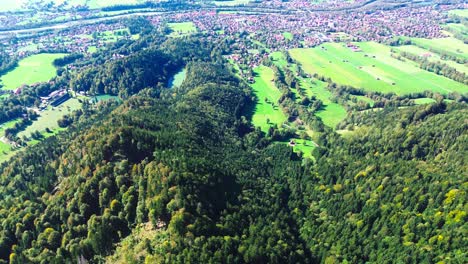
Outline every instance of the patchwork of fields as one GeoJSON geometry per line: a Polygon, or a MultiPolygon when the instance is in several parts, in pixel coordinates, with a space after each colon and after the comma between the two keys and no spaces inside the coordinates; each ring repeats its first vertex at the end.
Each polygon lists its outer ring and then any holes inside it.
{"type": "Polygon", "coordinates": [[[290,51],[291,56],[302,65],[303,69],[310,74],[316,73],[322,76],[329,77],[335,82],[339,84],[348,85],[368,91],[376,91],[386,93],[393,92],[397,94],[406,94],[430,90],[444,94],[452,92],[467,92],[466,86],[462,84],[442,76],[420,69],[416,63],[406,61],[404,62],[392,57],[390,47],[381,44],[370,42],[355,43],[359,48],[359,52],[348,47],[343,43],[327,43],[311,49],[294,49],[290,51]]]}

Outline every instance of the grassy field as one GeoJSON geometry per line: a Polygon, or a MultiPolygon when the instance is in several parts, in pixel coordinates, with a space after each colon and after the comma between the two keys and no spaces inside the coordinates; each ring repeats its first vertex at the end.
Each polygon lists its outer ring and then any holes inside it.
{"type": "Polygon", "coordinates": [[[4,75],[0,77],[1,82],[5,86],[1,89],[13,90],[20,86],[24,84],[30,85],[39,82],[45,82],[56,76],[56,68],[52,64],[53,60],[60,58],[67,54],[50,54],[44,53],[42,54],[34,55],[26,58],[20,61],[18,67],[4,75]]]}
{"type": "Polygon", "coordinates": [[[414,100],[415,102],[415,104],[419,105],[423,104],[427,104],[437,102],[434,99],[430,98],[419,98],[414,100]]]}
{"type": "Polygon", "coordinates": [[[455,33],[457,33],[461,34],[466,37],[468,34],[468,28],[464,25],[460,23],[449,23],[445,25],[444,24],[444,29],[445,28],[455,33]]]}
{"type": "Polygon", "coordinates": [[[168,23],[169,28],[173,31],[173,32],[169,35],[174,37],[177,36],[181,36],[197,32],[197,29],[193,23],[194,22],[182,22],[180,23],[168,23]]]}
{"type": "Polygon", "coordinates": [[[33,122],[33,124],[29,126],[23,131],[17,134],[20,137],[25,136],[30,137],[32,132],[38,131],[44,134],[46,134],[44,129],[48,128],[53,131],[56,130],[60,130],[57,121],[65,115],[70,113],[74,110],[81,108],[81,103],[76,98],[72,98],[67,101],[59,106],[55,107],[50,106],[45,110],[41,112],[37,120],[33,122]]]}
{"type": "Polygon", "coordinates": [[[468,18],[468,9],[457,9],[453,10],[451,10],[450,9],[449,14],[451,14],[463,17],[468,18]]]}
{"type": "Polygon", "coordinates": [[[289,32],[284,32],[283,35],[286,40],[292,40],[293,38],[293,34],[289,32]]]}
{"type": "Polygon", "coordinates": [[[290,52],[292,58],[301,63],[304,70],[310,74],[317,73],[322,76],[329,77],[335,82],[340,84],[349,85],[369,91],[389,92],[393,92],[397,94],[405,94],[430,90],[444,94],[455,91],[460,92],[468,92],[467,87],[462,84],[441,76],[422,70],[414,62],[403,62],[391,57],[390,48],[381,44],[370,42],[355,43],[363,51],[359,52],[353,51],[342,43],[327,43],[311,49],[292,49],[290,52]]]}
{"type": "Polygon", "coordinates": [[[468,74],[468,68],[466,65],[457,63],[457,62],[450,60],[442,60],[440,56],[437,53],[431,52],[425,49],[412,45],[403,45],[405,46],[401,46],[394,48],[398,51],[402,51],[410,53],[421,56],[424,55],[430,55],[427,59],[432,62],[438,62],[446,64],[453,68],[454,68],[458,71],[468,74]]]}
{"type": "MultiPolygon", "coordinates": [[[[0,162],[4,161],[5,160],[12,155],[12,152],[11,147],[8,143],[2,142],[4,141],[0,140],[0,162]]],[[[0,124],[0,138],[3,138],[5,134],[5,130],[12,127],[18,122],[19,122],[19,119],[14,119],[16,120],[11,120],[11,121],[0,124]]]]}
{"type": "MultiPolygon", "coordinates": [[[[312,158],[313,158],[312,153],[312,151],[316,146],[314,142],[310,140],[307,140],[295,138],[293,139],[296,144],[293,147],[293,151],[297,153],[299,151],[303,153],[303,157],[312,158]]],[[[289,145],[290,141],[281,141],[278,143],[287,144],[289,145]]]]}
{"type": "Polygon", "coordinates": [[[254,92],[258,99],[258,101],[255,107],[253,116],[252,117],[252,122],[256,127],[260,127],[265,133],[272,124],[278,124],[279,127],[286,119],[286,117],[279,107],[277,102],[281,95],[281,93],[275,86],[273,81],[274,75],[273,70],[268,67],[264,66],[260,66],[254,69],[255,77],[255,82],[252,86],[254,92]],[[267,99],[268,103],[264,100],[267,99]],[[266,121],[269,120],[269,123],[266,121]]]}
{"type": "Polygon", "coordinates": [[[306,79],[302,79],[300,84],[302,88],[306,90],[307,94],[310,96],[315,96],[322,101],[324,105],[323,109],[317,112],[316,116],[320,117],[324,124],[332,128],[335,128],[337,124],[341,122],[345,118],[347,114],[346,109],[342,105],[335,103],[331,102],[330,97],[331,99],[332,95],[330,91],[326,89],[327,83],[316,80],[306,79]]]}
{"type": "MultiPolygon", "coordinates": [[[[344,107],[338,104],[331,102],[330,97],[331,99],[332,95],[330,91],[326,89],[327,83],[312,79],[299,77],[299,84],[301,88],[305,90],[307,96],[314,96],[322,101],[324,105],[323,109],[317,112],[316,115],[321,118],[325,125],[333,128],[346,117],[347,113],[344,107]]],[[[297,72],[297,65],[292,63],[288,64],[282,52],[274,52],[269,55],[275,65],[282,68],[287,68],[293,71],[293,72],[297,72]]],[[[296,96],[297,100],[301,99],[296,89],[290,89],[296,96]]]]}
{"type": "Polygon", "coordinates": [[[411,38],[412,43],[423,48],[437,52],[444,53],[461,58],[468,59],[468,45],[464,44],[461,40],[451,37],[445,38],[432,39],[416,38],[411,38]]]}

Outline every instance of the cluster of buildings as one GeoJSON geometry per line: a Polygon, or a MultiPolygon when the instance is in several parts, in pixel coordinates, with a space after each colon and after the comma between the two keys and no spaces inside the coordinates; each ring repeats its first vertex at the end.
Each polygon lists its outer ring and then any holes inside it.
{"type": "Polygon", "coordinates": [[[48,105],[53,105],[51,106],[56,107],[65,102],[69,99],[71,98],[70,95],[66,89],[60,89],[50,93],[48,96],[44,97],[40,97],[41,101],[41,103],[39,107],[40,111],[46,109],[48,105]]]}

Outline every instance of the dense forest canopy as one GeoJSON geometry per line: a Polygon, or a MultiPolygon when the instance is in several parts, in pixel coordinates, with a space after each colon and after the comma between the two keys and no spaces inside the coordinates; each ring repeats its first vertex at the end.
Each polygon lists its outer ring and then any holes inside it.
{"type": "Polygon", "coordinates": [[[0,167],[0,263],[72,263],[88,261],[92,263],[264,263],[453,263],[466,262],[466,229],[467,128],[465,103],[439,101],[433,104],[401,109],[389,106],[381,111],[359,112],[347,117],[344,124],[358,127],[351,134],[342,136],[322,125],[320,119],[309,117],[319,128],[317,144],[312,159],[303,159],[288,146],[273,141],[274,134],[265,134],[251,125],[246,109],[255,99],[249,86],[235,75],[231,67],[222,57],[222,51],[208,42],[189,38],[171,39],[156,46],[157,36],[150,34],[134,44],[122,43],[114,48],[130,56],[101,63],[97,57],[93,65],[73,75],[64,74],[60,81],[69,84],[73,90],[120,95],[125,101],[120,105],[112,101],[85,107],[74,119],[69,129],[21,152],[0,167]],[[184,65],[188,71],[180,88],[165,88],[168,78],[184,65]]]}

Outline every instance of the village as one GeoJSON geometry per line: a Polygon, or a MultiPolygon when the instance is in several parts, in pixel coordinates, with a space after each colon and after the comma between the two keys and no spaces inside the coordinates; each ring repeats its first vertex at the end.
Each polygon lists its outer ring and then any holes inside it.
{"type": "MultiPolygon", "coordinates": [[[[441,6],[424,6],[417,8],[404,7],[396,10],[391,10],[371,12],[316,12],[312,11],[297,13],[254,13],[219,12],[215,10],[203,10],[174,13],[163,13],[146,17],[157,28],[169,22],[193,22],[198,32],[201,32],[213,41],[227,38],[244,45],[246,49],[257,49],[260,43],[271,51],[302,47],[313,47],[325,42],[340,41],[344,36],[336,33],[346,34],[345,39],[352,41],[369,41],[384,42],[398,36],[433,38],[443,36],[438,21],[444,20],[444,15],[439,11],[449,7],[441,6]],[[241,36],[249,36],[254,39],[255,43],[250,43],[241,36]],[[291,37],[286,38],[283,34],[287,32],[291,37]]],[[[11,56],[26,57],[32,54],[49,51],[61,51],[69,53],[82,53],[89,54],[109,43],[109,39],[102,37],[96,37],[96,33],[108,34],[115,31],[127,29],[122,20],[116,20],[89,25],[79,26],[42,33],[38,36],[27,36],[23,38],[3,39],[2,43],[11,56]]],[[[309,1],[291,1],[284,7],[294,10],[300,7],[311,5],[309,1]]],[[[127,34],[117,35],[113,42],[122,39],[132,39],[131,35],[127,34]]],[[[341,5],[334,7],[333,1],[329,8],[341,8],[341,5]]],[[[451,5],[450,8],[460,7],[451,5]]]]}

